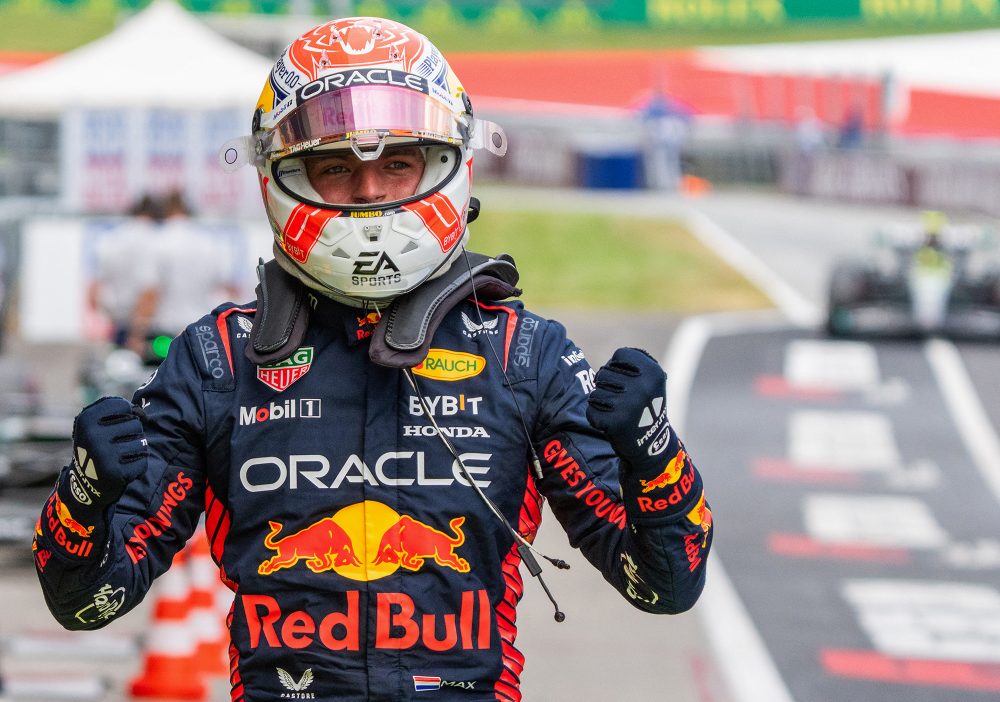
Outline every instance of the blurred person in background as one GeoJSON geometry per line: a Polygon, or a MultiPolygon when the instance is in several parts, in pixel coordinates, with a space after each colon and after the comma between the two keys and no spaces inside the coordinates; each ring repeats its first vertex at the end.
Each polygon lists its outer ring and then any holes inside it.
{"type": "Polygon", "coordinates": [[[643,165],[645,184],[648,188],[664,191],[675,192],[680,188],[682,173],[682,152],[688,133],[688,117],[662,93],[656,92],[640,112],[644,141],[643,165]]]}
{"type": "Polygon", "coordinates": [[[274,259],[260,265],[256,302],[223,305],[187,327],[153,377],[129,400],[107,397],[83,409],[74,427],[75,456],[44,506],[35,545],[36,565],[47,605],[68,629],[98,628],[133,608],[193,533],[203,512],[213,555],[235,596],[230,618],[233,700],[255,701],[302,693],[326,700],[410,700],[432,690],[437,700],[519,700],[523,658],[515,644],[522,561],[533,576],[541,571],[533,546],[544,500],[582,553],[629,603],[645,612],[671,614],[691,608],[702,591],[713,530],[700,475],[667,418],[666,375],[654,358],[637,348],[620,348],[596,374],[561,324],[535,315],[516,300],[518,272],[510,257],[476,254],[465,248],[480,203],[471,194],[474,149],[507,150],[500,127],[474,116],[472,103],[445,59],[427,38],[396,21],[346,17],[319,26],[293,42],[277,59],[252,117],[252,136],[225,145],[224,162],[256,166],[274,238],[274,259]],[[100,586],[125,592],[121,607],[102,620],[79,620],[100,586]]]}
{"type": "Polygon", "coordinates": [[[105,313],[111,324],[110,341],[117,347],[125,348],[131,345],[134,334],[134,325],[138,302],[144,290],[153,285],[156,277],[154,256],[156,230],[163,217],[162,206],[149,194],[141,197],[128,212],[128,218],[112,232],[97,241],[95,253],[95,273],[88,289],[88,301],[92,309],[105,313]]]}
{"type": "Polygon", "coordinates": [[[855,104],[847,108],[842,122],[839,127],[836,144],[838,148],[848,150],[861,148],[864,144],[865,132],[865,116],[863,104],[855,104]]]}
{"type": "Polygon", "coordinates": [[[158,233],[152,258],[155,266],[155,275],[142,290],[134,307],[129,346],[144,355],[150,338],[158,336],[173,337],[180,333],[190,322],[203,314],[206,308],[235,297],[238,292],[234,283],[232,253],[223,241],[195,222],[181,192],[173,189],[162,198],[163,221],[158,233]]]}
{"type": "Polygon", "coordinates": [[[826,138],[824,125],[817,116],[815,110],[810,106],[804,105],[796,108],[795,117],[795,128],[794,133],[796,150],[798,154],[805,157],[811,157],[821,150],[825,146],[826,138]]]}

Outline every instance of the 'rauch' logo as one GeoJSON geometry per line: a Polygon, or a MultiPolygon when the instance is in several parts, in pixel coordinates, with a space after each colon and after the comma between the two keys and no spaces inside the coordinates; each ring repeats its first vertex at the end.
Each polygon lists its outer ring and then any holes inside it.
{"type": "Polygon", "coordinates": [[[268,386],[279,392],[286,389],[309,371],[313,357],[313,347],[301,347],[295,351],[291,357],[278,363],[259,366],[257,370],[257,378],[268,386]]]}
{"type": "Polygon", "coordinates": [[[437,380],[450,381],[457,381],[475,376],[482,372],[486,364],[486,359],[482,356],[461,352],[442,349],[432,348],[425,359],[412,369],[413,373],[425,377],[437,380]]]}

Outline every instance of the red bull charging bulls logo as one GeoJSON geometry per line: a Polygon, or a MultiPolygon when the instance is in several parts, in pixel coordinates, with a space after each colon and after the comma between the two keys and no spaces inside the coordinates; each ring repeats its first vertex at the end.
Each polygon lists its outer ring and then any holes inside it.
{"type": "Polygon", "coordinates": [[[94,528],[93,526],[85,526],[73,518],[68,508],[60,499],[56,494],[54,503],[56,514],[59,521],[63,526],[75,535],[85,538],[89,538],[94,528]]]}
{"type": "Polygon", "coordinates": [[[464,543],[465,538],[461,528],[466,518],[458,517],[451,520],[449,525],[455,536],[450,536],[404,514],[382,537],[374,564],[394,563],[414,572],[424,566],[425,559],[432,559],[439,565],[464,573],[470,570],[468,562],[455,554],[455,549],[464,543]]]}
{"type": "Polygon", "coordinates": [[[683,449],[678,452],[676,456],[670,460],[663,471],[653,479],[649,480],[639,480],[642,487],[642,493],[648,493],[655,489],[675,484],[679,479],[685,467],[686,454],[683,449]]]}
{"type": "Polygon", "coordinates": [[[293,534],[288,535],[281,539],[274,539],[283,527],[281,523],[270,521],[271,532],[264,538],[264,544],[267,548],[277,551],[276,555],[260,564],[257,571],[263,575],[268,575],[277,570],[294,566],[300,560],[305,559],[307,568],[317,573],[348,565],[360,566],[361,562],[355,554],[350,537],[332,518],[325,518],[293,534]]]}
{"type": "Polygon", "coordinates": [[[344,507],[332,516],[323,518],[300,530],[278,538],[284,527],[280,522],[270,521],[271,532],[263,539],[264,546],[277,553],[259,565],[258,574],[269,575],[281,569],[294,567],[301,561],[315,573],[331,571],[353,580],[368,581],[387,576],[401,567],[411,571],[418,571],[429,562],[463,573],[470,571],[469,562],[458,555],[456,550],[466,542],[462,527],[466,517],[455,517],[449,521],[450,535],[408,515],[400,515],[384,504],[372,500],[344,507]]]}

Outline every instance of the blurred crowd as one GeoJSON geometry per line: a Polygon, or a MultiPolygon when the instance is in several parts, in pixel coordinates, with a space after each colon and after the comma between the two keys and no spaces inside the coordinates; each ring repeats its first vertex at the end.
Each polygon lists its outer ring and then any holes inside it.
{"type": "Polygon", "coordinates": [[[118,347],[129,349],[146,356],[151,339],[164,336],[172,338],[189,323],[204,313],[207,302],[234,299],[238,293],[233,277],[230,248],[199,225],[180,191],[170,191],[160,196],[144,195],[132,206],[124,223],[95,243],[95,270],[88,292],[88,301],[94,310],[106,317],[109,323],[108,340],[118,347]]]}

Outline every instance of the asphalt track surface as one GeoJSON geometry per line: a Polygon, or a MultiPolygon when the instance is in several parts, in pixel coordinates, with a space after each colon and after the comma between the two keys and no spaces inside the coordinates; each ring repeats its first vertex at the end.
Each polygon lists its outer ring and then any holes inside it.
{"type": "MultiPolygon", "coordinates": [[[[1000,359],[993,344],[961,344],[939,339],[902,342],[832,341],[815,330],[824,310],[827,276],[836,258],[864,254],[874,229],[892,220],[916,221],[916,212],[889,208],[852,207],[752,193],[734,193],[686,203],[647,194],[615,203],[631,213],[675,212],[689,219],[699,236],[772,296],[780,315],[726,315],[686,320],[675,334],[665,363],[671,375],[670,413],[706,478],[716,519],[715,554],[705,595],[697,607],[711,639],[715,667],[725,680],[724,695],[735,702],[957,701],[995,699],[1000,691],[1000,553],[998,503],[1000,499],[1000,359]]],[[[603,207],[574,200],[568,207],[603,207]]]]}
{"type": "MultiPolygon", "coordinates": [[[[716,518],[716,560],[709,565],[709,589],[692,612],[675,617],[650,617],[633,610],[577,557],[551,517],[541,530],[539,547],[572,563],[569,573],[546,569],[544,576],[568,618],[558,625],[538,584],[527,578],[519,616],[519,644],[527,658],[522,687],[526,700],[674,700],[678,702],[809,702],[997,699],[1000,658],[1000,548],[994,536],[998,531],[995,434],[1000,418],[1000,363],[994,347],[943,342],[831,344],[808,326],[821,309],[826,273],[833,258],[861,247],[877,224],[913,213],[880,208],[862,209],[748,193],[721,193],[696,201],[653,195],[504,190],[483,192],[485,206],[537,206],[688,217],[703,238],[773,296],[782,312],[681,320],[655,315],[586,315],[564,310],[542,310],[562,320],[596,367],[619,345],[638,345],[662,356],[671,375],[670,411],[703,474],[716,518]]],[[[149,613],[141,609],[86,640],[70,638],[65,646],[43,641],[43,654],[30,653],[34,633],[54,635],[30,570],[12,566],[0,572],[6,611],[0,631],[6,645],[0,666],[10,677],[49,674],[54,660],[64,674],[104,677],[113,687],[97,699],[122,700],[121,687],[139,664],[138,648],[149,613]]]]}

